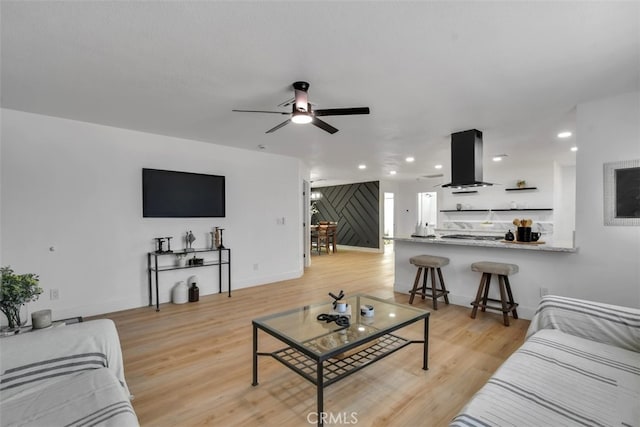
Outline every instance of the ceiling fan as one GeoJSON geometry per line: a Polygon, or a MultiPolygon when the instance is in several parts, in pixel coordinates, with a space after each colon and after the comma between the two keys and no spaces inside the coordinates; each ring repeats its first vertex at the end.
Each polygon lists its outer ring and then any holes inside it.
{"type": "Polygon", "coordinates": [[[354,115],[361,114],[370,114],[369,107],[339,108],[313,110],[311,103],[308,102],[308,94],[309,82],[298,81],[293,83],[294,94],[295,98],[290,103],[286,102],[279,105],[283,106],[292,105],[292,112],[253,110],[242,110],[234,109],[233,112],[269,113],[285,115],[290,115],[289,119],[268,130],[264,133],[272,133],[291,122],[299,124],[305,124],[310,123],[332,134],[336,133],[338,129],[319,119],[320,116],[354,115]]]}

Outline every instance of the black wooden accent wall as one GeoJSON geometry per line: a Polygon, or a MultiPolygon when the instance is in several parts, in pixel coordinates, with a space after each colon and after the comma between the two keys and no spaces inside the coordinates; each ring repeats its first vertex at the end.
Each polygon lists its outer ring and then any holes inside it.
{"type": "Polygon", "coordinates": [[[379,248],[379,181],[326,187],[312,188],[312,192],[322,194],[321,198],[315,202],[319,213],[314,216],[313,223],[320,221],[338,221],[338,244],[342,245],[372,248],[379,248]]]}

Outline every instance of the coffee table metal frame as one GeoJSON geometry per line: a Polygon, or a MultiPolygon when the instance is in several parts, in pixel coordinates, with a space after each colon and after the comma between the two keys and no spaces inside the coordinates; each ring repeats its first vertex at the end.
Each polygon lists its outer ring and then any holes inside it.
{"type": "MultiPolygon", "coordinates": [[[[423,344],[423,370],[428,370],[429,312],[365,295],[355,295],[347,300],[355,310],[351,324],[356,325],[368,319],[361,318],[359,310],[362,301],[369,303],[373,302],[376,308],[386,304],[398,307],[403,310],[414,310],[416,315],[395,324],[377,329],[374,320],[372,326],[376,331],[357,340],[336,347],[327,351],[317,345],[322,335],[302,341],[294,339],[277,329],[267,324],[268,320],[306,310],[313,307],[317,309],[326,306],[326,312],[331,309],[330,303],[319,304],[272,315],[253,320],[253,386],[258,386],[258,356],[271,356],[315,385],[317,389],[317,403],[318,425],[322,425],[323,418],[320,414],[324,411],[323,398],[324,388],[340,380],[410,344],[423,344]],[[258,352],[258,333],[259,329],[290,346],[272,352],[258,352]],[[424,319],[424,340],[409,340],[390,333],[419,321],[424,319]],[[357,350],[352,355],[353,349],[357,350]]],[[[334,334],[348,328],[336,327],[325,335],[334,334]]]]}

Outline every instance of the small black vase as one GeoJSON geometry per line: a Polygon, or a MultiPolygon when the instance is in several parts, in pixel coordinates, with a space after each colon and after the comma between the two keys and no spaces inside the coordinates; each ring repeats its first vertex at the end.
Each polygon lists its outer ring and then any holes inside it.
{"type": "Polygon", "coordinates": [[[512,230],[508,230],[508,231],[505,235],[505,240],[508,241],[513,241],[515,238],[514,234],[510,231],[512,230]]]}
{"type": "Polygon", "coordinates": [[[189,302],[195,302],[199,301],[199,289],[194,282],[191,287],[190,289],[189,287],[189,299],[188,297],[189,302]]]}

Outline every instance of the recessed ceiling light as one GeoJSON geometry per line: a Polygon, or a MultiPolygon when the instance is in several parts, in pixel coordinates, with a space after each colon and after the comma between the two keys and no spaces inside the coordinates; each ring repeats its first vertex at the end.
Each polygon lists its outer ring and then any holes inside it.
{"type": "Polygon", "coordinates": [[[437,164],[433,167],[436,169],[442,169],[443,165],[439,164],[437,164]]]}
{"type": "Polygon", "coordinates": [[[578,151],[578,147],[576,146],[572,146],[570,150],[574,152],[578,151]]]}
{"type": "Polygon", "coordinates": [[[392,175],[395,175],[397,172],[394,170],[393,170],[389,172],[391,176],[392,175]]]}
{"type": "Polygon", "coordinates": [[[357,167],[360,169],[366,169],[366,165],[365,164],[361,164],[357,167]]]}
{"type": "Polygon", "coordinates": [[[505,157],[509,157],[505,154],[497,154],[499,155],[495,155],[492,159],[494,162],[498,162],[502,161],[505,157]]]}
{"type": "Polygon", "coordinates": [[[404,160],[406,160],[406,162],[414,162],[415,158],[413,157],[408,157],[404,160]]]}
{"type": "Polygon", "coordinates": [[[564,131],[557,134],[558,139],[559,138],[567,138],[571,136],[573,134],[569,131],[564,131]]]}

